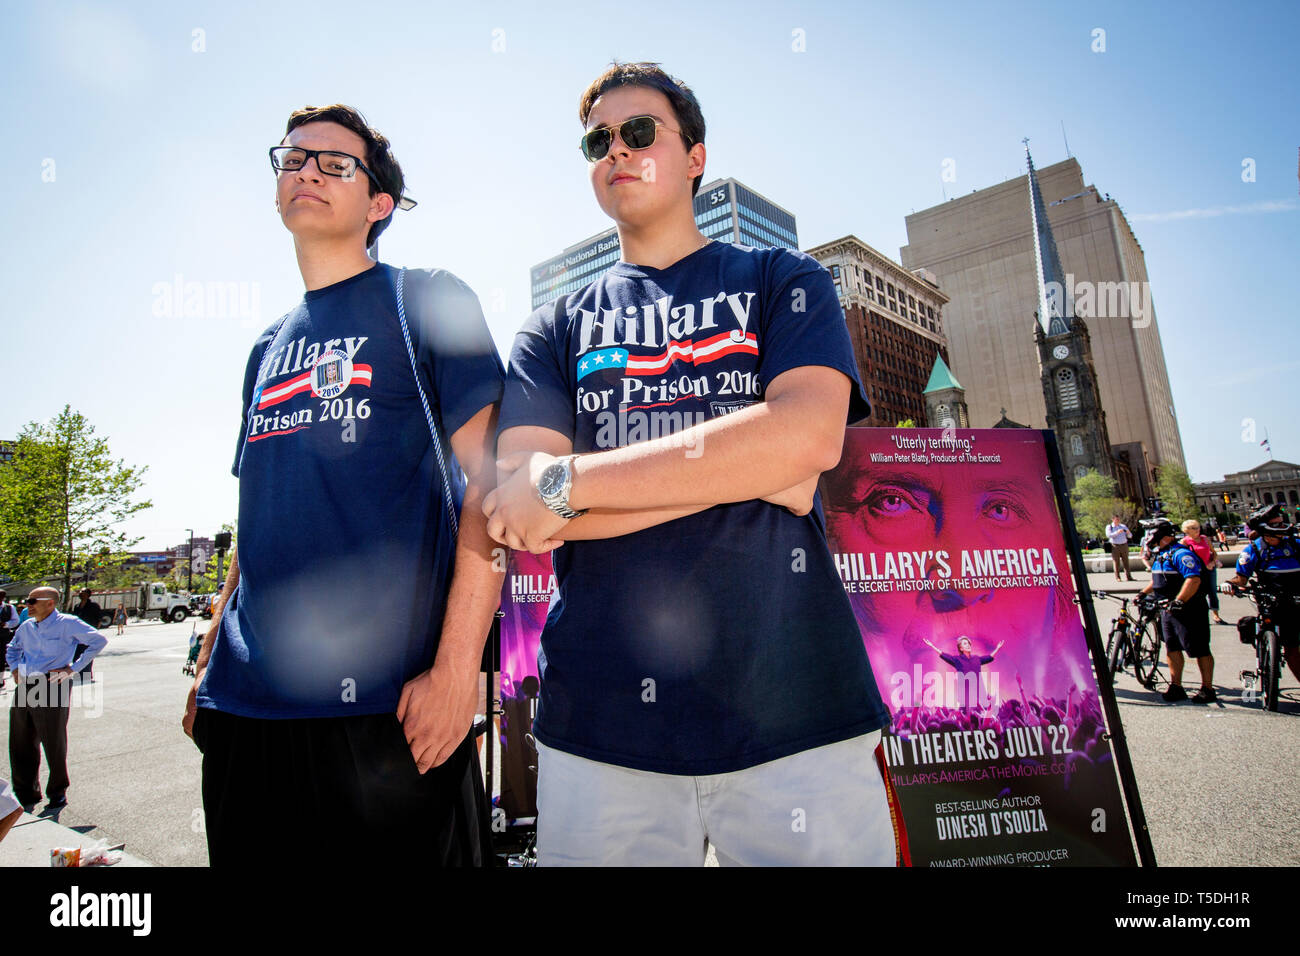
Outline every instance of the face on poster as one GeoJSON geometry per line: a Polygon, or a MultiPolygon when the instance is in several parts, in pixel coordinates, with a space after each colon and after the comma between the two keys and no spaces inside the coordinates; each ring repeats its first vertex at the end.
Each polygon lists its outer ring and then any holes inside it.
{"type": "MultiPolygon", "coordinates": [[[[1031,430],[945,432],[937,429],[849,429],[841,466],[825,477],[825,511],[832,550],[861,627],[881,694],[892,710],[937,701],[924,693],[929,675],[980,672],[979,704],[992,709],[1021,691],[1063,698],[1092,678],[1041,437],[1031,430]]],[[[960,691],[956,702],[948,679],[941,703],[968,703],[960,691]]]]}
{"type": "Polygon", "coordinates": [[[823,479],[824,508],[831,551],[856,615],[882,697],[892,713],[884,741],[890,780],[898,795],[911,865],[960,866],[1131,864],[1134,860],[1097,688],[1075,594],[1042,432],[1033,430],[848,429],[842,463],[823,479]]]}

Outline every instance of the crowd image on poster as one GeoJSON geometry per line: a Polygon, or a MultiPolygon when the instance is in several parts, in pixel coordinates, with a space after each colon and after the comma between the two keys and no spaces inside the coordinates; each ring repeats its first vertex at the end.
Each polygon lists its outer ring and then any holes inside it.
{"type": "Polygon", "coordinates": [[[881,695],[892,715],[884,737],[886,758],[906,826],[909,856],[914,866],[1134,864],[1134,853],[1076,596],[1042,432],[1027,429],[949,430],[909,429],[849,429],[841,464],[823,478],[824,508],[832,553],[859,623],[881,695]]]}

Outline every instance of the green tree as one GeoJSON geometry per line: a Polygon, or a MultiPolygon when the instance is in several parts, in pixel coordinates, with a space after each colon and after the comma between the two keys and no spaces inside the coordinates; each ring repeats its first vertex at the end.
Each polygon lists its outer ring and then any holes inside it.
{"type": "Polygon", "coordinates": [[[91,573],[92,587],[96,589],[113,589],[133,587],[143,582],[152,581],[154,573],[144,565],[126,565],[126,561],[130,556],[128,552],[119,552],[96,564],[91,573]]]}
{"type": "Polygon", "coordinates": [[[897,423],[896,428],[914,428],[918,427],[912,418],[907,418],[897,423]]]}
{"type": "Polygon", "coordinates": [[[1103,475],[1091,468],[1077,479],[1070,493],[1071,504],[1077,530],[1085,537],[1101,538],[1112,516],[1117,514],[1126,519],[1134,510],[1132,503],[1118,496],[1116,480],[1103,475]]]}
{"type": "Polygon", "coordinates": [[[75,577],[89,576],[100,562],[109,562],[140,539],[130,539],[115,527],[130,516],[151,506],[151,502],[133,500],[142,483],[145,470],[112,459],[106,440],[95,436],[94,429],[85,417],[67,407],[47,424],[29,423],[19,436],[12,461],[0,469],[0,572],[25,581],[61,577],[66,603],[75,577]]]}
{"type": "Polygon", "coordinates": [[[1189,476],[1185,469],[1175,464],[1168,464],[1159,468],[1156,477],[1155,487],[1156,495],[1162,504],[1163,513],[1176,525],[1180,525],[1184,520],[1198,518],[1200,509],[1196,506],[1194,489],[1189,476]]]}

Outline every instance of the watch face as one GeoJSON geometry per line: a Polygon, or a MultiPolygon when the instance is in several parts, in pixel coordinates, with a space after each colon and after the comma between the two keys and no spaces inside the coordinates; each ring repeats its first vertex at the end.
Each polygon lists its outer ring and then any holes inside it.
{"type": "Polygon", "coordinates": [[[1053,349],[1053,355],[1056,359],[1061,360],[1066,359],[1069,355],[1069,350],[1067,346],[1063,345],[1059,345],[1053,349]]]}
{"type": "Polygon", "coordinates": [[[565,470],[562,463],[556,463],[546,467],[538,481],[538,492],[543,497],[551,497],[559,493],[564,484],[565,470]]]}

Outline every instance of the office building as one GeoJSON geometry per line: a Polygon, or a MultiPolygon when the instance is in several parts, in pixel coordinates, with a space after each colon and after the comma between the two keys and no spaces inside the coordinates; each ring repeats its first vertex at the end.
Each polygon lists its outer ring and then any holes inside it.
{"type": "Polygon", "coordinates": [[[1244,519],[1253,509],[1277,503],[1287,505],[1293,518],[1300,507],[1300,466],[1292,462],[1271,459],[1251,469],[1226,475],[1221,481],[1198,483],[1193,486],[1197,505],[1211,514],[1235,513],[1244,519]]]}
{"type": "Polygon", "coordinates": [[[1038,262],[1035,223],[1027,175],[978,191],[906,217],[908,244],[900,252],[905,270],[928,269],[951,299],[945,311],[951,371],[965,387],[973,427],[991,427],[1003,416],[1040,429],[1049,426],[1040,355],[1034,341],[1035,324],[1054,307],[1044,299],[1049,294],[1058,298],[1057,308],[1068,304],[1070,314],[1086,320],[1096,383],[1112,451],[1124,451],[1137,488],[1147,485],[1151,476],[1138,470],[1173,463],[1184,465],[1183,452],[1142,249],[1118,204],[1084,181],[1079,163],[1072,158],[1036,171],[1045,215],[1059,252],[1060,288],[1044,289],[1038,262]]]}
{"type": "Polygon", "coordinates": [[[943,307],[950,301],[927,271],[910,272],[855,236],[850,236],[805,250],[829,270],[838,293],[852,341],[859,375],[873,409],[869,417],[855,424],[888,427],[909,419],[919,426],[943,427],[928,420],[925,393],[937,360],[948,362],[948,343],[944,333],[943,307]]]}

